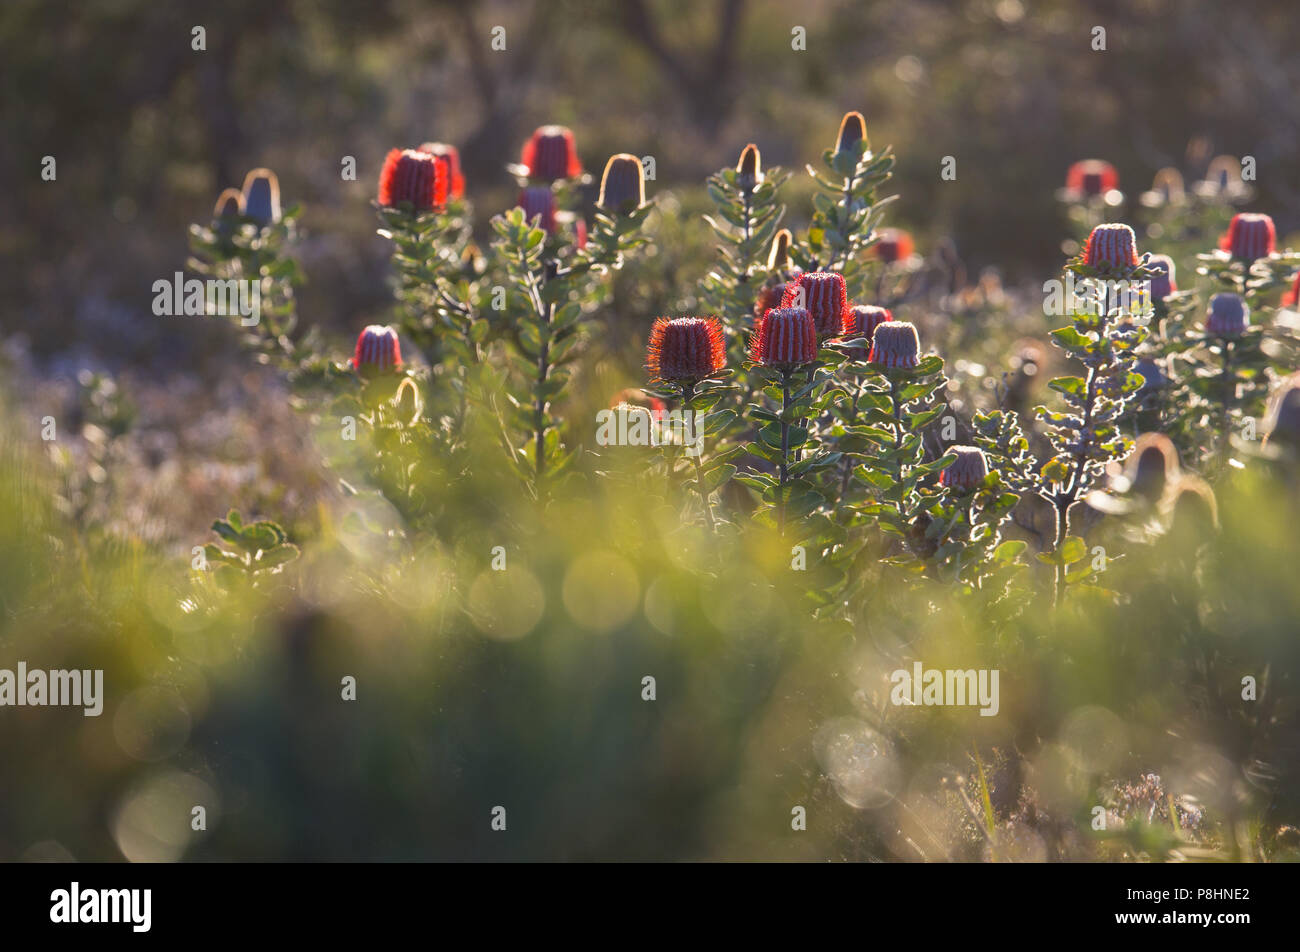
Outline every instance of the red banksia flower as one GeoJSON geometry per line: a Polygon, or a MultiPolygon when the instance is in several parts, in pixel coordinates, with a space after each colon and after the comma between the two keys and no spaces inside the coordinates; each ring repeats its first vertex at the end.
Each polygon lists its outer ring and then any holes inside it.
{"type": "Polygon", "coordinates": [[[445,204],[448,184],[440,161],[429,153],[408,149],[393,149],[388,153],[381,172],[378,195],[379,204],[386,207],[392,207],[404,202],[409,202],[417,212],[433,210],[445,204]]]}
{"type": "Polygon", "coordinates": [[[429,142],[421,145],[419,151],[431,154],[438,160],[443,169],[444,177],[447,183],[447,195],[452,198],[461,198],[464,193],[464,178],[462,172],[459,151],[455,146],[438,142],[429,142]]]}
{"type": "Polygon", "coordinates": [[[855,359],[862,360],[868,359],[875,332],[879,325],[893,320],[891,310],[869,305],[856,305],[850,309],[845,321],[844,337],[848,339],[865,338],[867,342],[866,348],[852,348],[849,355],[855,359]]]}
{"type": "Polygon", "coordinates": [[[1087,241],[1084,253],[1085,264],[1093,268],[1100,269],[1105,266],[1114,269],[1128,268],[1136,265],[1138,261],[1135,236],[1132,228],[1125,224],[1113,223],[1099,225],[1093,229],[1087,241]]]}
{"type": "Polygon", "coordinates": [[[767,284],[760,288],[755,306],[756,319],[760,319],[769,310],[780,307],[786,291],[792,282],[780,282],[772,284],[767,284]]]}
{"type": "Polygon", "coordinates": [[[625,153],[613,155],[608,161],[602,175],[599,197],[597,204],[601,207],[615,212],[632,210],[639,207],[645,203],[645,183],[644,172],[641,162],[635,156],[625,153]]]}
{"type": "Polygon", "coordinates": [[[845,280],[841,274],[833,272],[810,272],[800,275],[798,279],[787,284],[780,307],[803,307],[812,315],[817,333],[821,337],[839,336],[843,331],[848,308],[845,280]]]}
{"type": "Polygon", "coordinates": [[[521,164],[527,168],[528,177],[553,181],[558,179],[575,178],[581,175],[583,170],[577,153],[572,130],[558,125],[547,125],[538,128],[524,146],[521,155],[521,164]]]}
{"type": "Polygon", "coordinates": [[[1107,162],[1095,159],[1087,159],[1075,163],[1068,169],[1065,188],[1067,192],[1080,197],[1097,197],[1118,188],[1119,184],[1118,174],[1114,166],[1107,162]]]}
{"type": "Polygon", "coordinates": [[[647,368],[652,378],[658,381],[693,384],[717,374],[726,366],[726,342],[721,325],[716,318],[687,317],[674,319],[659,318],[654,321],[647,349],[647,368]]]}
{"type": "Polygon", "coordinates": [[[1297,272],[1294,282],[1291,289],[1283,294],[1280,302],[1283,307],[1294,307],[1300,304],[1300,272],[1297,272]]]}
{"type": "Polygon", "coordinates": [[[805,308],[782,307],[768,310],[760,320],[751,341],[750,356],[754,362],[763,366],[784,369],[815,362],[818,350],[816,328],[812,317],[805,308]]]}
{"type": "Polygon", "coordinates": [[[920,364],[919,347],[919,338],[915,327],[912,323],[890,321],[878,325],[873,335],[873,344],[868,358],[870,362],[891,368],[913,369],[920,364]]]}
{"type": "Polygon", "coordinates": [[[836,145],[836,152],[843,152],[855,150],[859,142],[867,138],[865,120],[861,113],[856,111],[849,111],[843,117],[839,129],[836,145]]]}
{"type": "Polygon", "coordinates": [[[384,325],[370,325],[364,328],[357,339],[354,356],[350,362],[352,368],[359,371],[387,371],[399,369],[402,365],[398,335],[391,327],[384,325]]]}
{"type": "Polygon", "coordinates": [[[1153,255],[1148,262],[1148,266],[1156,272],[1150,278],[1150,289],[1152,299],[1156,301],[1162,300],[1178,289],[1175,282],[1176,266],[1173,260],[1167,255],[1153,255]]]}
{"type": "Polygon", "coordinates": [[[217,218],[225,218],[238,216],[243,214],[243,199],[242,194],[239,190],[232,188],[227,188],[220,194],[215,205],[213,215],[217,218]]]}
{"type": "Polygon", "coordinates": [[[892,263],[909,258],[914,253],[914,243],[910,234],[903,230],[891,228],[881,229],[879,239],[872,247],[872,253],[881,260],[887,263],[892,263]]]}
{"type": "Polygon", "coordinates": [[[1239,337],[1249,324],[1249,308],[1240,296],[1230,293],[1218,293],[1211,298],[1210,307],[1205,326],[1206,332],[1212,336],[1227,338],[1239,337]]]}
{"type": "Polygon", "coordinates": [[[281,216],[280,197],[278,179],[273,171],[263,168],[257,168],[248,173],[243,184],[242,201],[245,216],[263,226],[278,222],[281,216]]]}
{"type": "Polygon", "coordinates": [[[517,205],[524,209],[526,220],[530,222],[537,218],[539,227],[554,235],[556,228],[555,214],[556,210],[554,193],[549,186],[530,186],[521,190],[517,205]]]}
{"type": "Polygon", "coordinates": [[[736,170],[740,187],[747,191],[753,190],[762,180],[762,173],[761,154],[756,144],[750,143],[743,149],[737,164],[736,170]]]}
{"type": "Polygon", "coordinates": [[[1233,258],[1251,262],[1271,255],[1275,252],[1276,235],[1274,223],[1270,216],[1264,214],[1248,213],[1238,213],[1232,218],[1228,230],[1220,241],[1220,248],[1230,254],[1233,258]]]}
{"type": "Polygon", "coordinates": [[[939,484],[960,491],[968,491],[979,487],[988,473],[987,459],[982,451],[976,447],[961,445],[954,445],[948,451],[956,454],[956,459],[940,472],[939,484]]]}

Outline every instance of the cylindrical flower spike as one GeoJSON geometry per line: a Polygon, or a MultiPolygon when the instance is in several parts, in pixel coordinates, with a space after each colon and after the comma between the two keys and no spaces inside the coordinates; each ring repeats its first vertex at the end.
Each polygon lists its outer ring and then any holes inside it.
{"type": "Polygon", "coordinates": [[[448,184],[441,163],[432,154],[410,149],[393,149],[387,155],[381,173],[377,200],[381,206],[392,207],[408,201],[417,213],[443,207],[446,201],[448,184]]]}
{"type": "Polygon", "coordinates": [[[394,329],[385,325],[369,325],[362,330],[356,342],[355,352],[350,364],[353,369],[365,372],[383,372],[397,370],[402,366],[399,337],[394,329]]]}
{"type": "Polygon", "coordinates": [[[580,176],[583,170],[576,149],[572,130],[558,125],[547,125],[538,128],[522,149],[521,164],[526,167],[530,178],[552,181],[580,176]]]}
{"type": "Polygon", "coordinates": [[[1092,268],[1128,269],[1138,264],[1135,235],[1132,228],[1126,224],[1113,223],[1099,225],[1093,229],[1087,241],[1084,254],[1085,263],[1092,268]]]}
{"type": "Polygon", "coordinates": [[[606,165],[602,175],[598,205],[603,208],[615,212],[626,212],[639,207],[645,203],[645,178],[641,161],[634,156],[626,153],[612,155],[606,165]]]}
{"type": "Polygon", "coordinates": [[[894,320],[891,311],[885,308],[868,305],[856,305],[851,308],[845,322],[844,337],[848,339],[865,338],[867,342],[866,348],[851,348],[850,355],[853,359],[868,360],[876,329],[882,324],[894,320]]]}
{"type": "Polygon", "coordinates": [[[1148,266],[1156,272],[1150,279],[1150,290],[1153,301],[1161,301],[1178,289],[1175,280],[1176,266],[1172,258],[1166,255],[1153,255],[1148,262],[1148,266]]]}
{"type": "Polygon", "coordinates": [[[887,263],[892,263],[910,258],[914,251],[914,243],[910,234],[900,229],[892,228],[880,229],[879,239],[872,247],[871,251],[881,260],[887,263]]]}
{"type": "Polygon", "coordinates": [[[1249,309],[1243,298],[1233,293],[1220,293],[1212,296],[1205,326],[1207,334],[1217,337],[1228,338],[1239,337],[1249,325],[1249,309]]]}
{"type": "Polygon", "coordinates": [[[227,188],[220,194],[215,205],[213,214],[215,218],[226,218],[239,216],[243,214],[243,196],[239,189],[227,188]]]}
{"type": "Polygon", "coordinates": [[[1267,214],[1239,213],[1232,218],[1228,230],[1220,241],[1220,248],[1230,254],[1232,258],[1250,262],[1272,255],[1275,251],[1276,235],[1274,221],[1267,214]]]}
{"type": "Polygon", "coordinates": [[[1108,162],[1095,159],[1087,159],[1075,163],[1068,169],[1065,188],[1067,192],[1078,197],[1099,197],[1119,187],[1119,178],[1115,167],[1108,162]]]}
{"type": "Polygon", "coordinates": [[[242,189],[244,215],[263,226],[278,222],[281,216],[280,195],[278,179],[274,172],[265,168],[251,170],[246,176],[242,189]]]}
{"type": "Polygon", "coordinates": [[[873,337],[873,344],[868,358],[870,362],[891,368],[913,369],[920,364],[919,339],[915,326],[909,322],[891,321],[877,325],[873,337]]]}
{"type": "Polygon", "coordinates": [[[517,205],[524,209],[526,221],[532,222],[537,219],[537,225],[553,235],[556,230],[556,214],[555,196],[550,186],[528,186],[521,190],[517,205]]]}
{"type": "Polygon", "coordinates": [[[752,191],[763,179],[762,171],[761,154],[756,144],[749,142],[742,151],[736,167],[739,186],[746,191],[752,191]]]}
{"type": "Polygon", "coordinates": [[[850,111],[843,116],[837,137],[836,152],[846,152],[856,150],[857,144],[867,138],[867,134],[864,117],[857,111],[850,111]]]}
{"type": "Polygon", "coordinates": [[[780,307],[803,307],[811,314],[819,337],[839,336],[843,331],[848,308],[846,285],[842,275],[835,272],[807,272],[786,285],[780,307]]]}
{"type": "Polygon", "coordinates": [[[974,446],[956,445],[948,448],[948,452],[956,454],[956,459],[940,472],[939,484],[958,491],[969,491],[980,487],[988,473],[987,460],[982,450],[974,446]]]}
{"type": "Polygon", "coordinates": [[[461,198],[464,193],[464,180],[458,148],[453,145],[437,142],[428,142],[421,145],[419,151],[428,153],[436,157],[443,168],[444,176],[448,184],[447,193],[450,198],[461,198]]]}
{"type": "Polygon", "coordinates": [[[781,369],[787,369],[815,362],[818,350],[816,328],[812,317],[805,308],[783,307],[768,310],[761,319],[751,340],[750,355],[754,362],[763,366],[781,369]]]}
{"type": "Polygon", "coordinates": [[[716,318],[687,317],[674,319],[658,318],[653,325],[647,349],[647,368],[653,380],[664,382],[695,384],[720,372],[726,364],[726,344],[722,326],[716,318]]]}

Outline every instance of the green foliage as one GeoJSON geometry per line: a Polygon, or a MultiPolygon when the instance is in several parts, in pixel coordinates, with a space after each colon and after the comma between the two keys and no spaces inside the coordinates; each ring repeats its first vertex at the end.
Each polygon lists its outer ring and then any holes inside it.
{"type": "Polygon", "coordinates": [[[260,576],[280,572],[287,564],[296,560],[300,554],[298,547],[288,541],[285,531],[276,522],[265,520],[244,524],[239,512],[232,509],[224,520],[214,520],[211,528],[221,541],[217,544],[209,543],[203,546],[205,568],[211,570],[218,585],[227,590],[242,584],[257,585],[260,576]]]}

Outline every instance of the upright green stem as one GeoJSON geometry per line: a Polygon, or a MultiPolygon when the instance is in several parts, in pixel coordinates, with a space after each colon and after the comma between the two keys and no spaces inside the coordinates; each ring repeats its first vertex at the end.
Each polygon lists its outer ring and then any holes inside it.
{"type": "Polygon", "coordinates": [[[790,407],[790,380],[791,372],[787,369],[781,371],[781,376],[783,395],[781,421],[781,443],[780,482],[781,491],[779,495],[778,520],[778,526],[780,534],[784,535],[786,502],[784,489],[789,480],[788,469],[789,445],[789,422],[788,415],[790,407]]]}
{"type": "MultiPolygon", "coordinates": [[[[694,455],[694,464],[697,490],[700,496],[707,523],[711,533],[716,533],[716,526],[706,485],[702,463],[702,450],[694,455]]],[[[690,422],[689,431],[690,435],[694,438],[697,424],[692,404],[694,397],[694,385],[689,382],[683,382],[681,386],[681,394],[683,410],[690,422]]],[[[686,451],[689,456],[689,443],[686,451]]]]}
{"type": "Polygon", "coordinates": [[[1223,367],[1220,378],[1222,406],[1219,448],[1219,458],[1220,466],[1226,459],[1230,450],[1231,414],[1236,392],[1236,377],[1232,362],[1233,352],[1233,341],[1225,340],[1223,346],[1223,367]]]}

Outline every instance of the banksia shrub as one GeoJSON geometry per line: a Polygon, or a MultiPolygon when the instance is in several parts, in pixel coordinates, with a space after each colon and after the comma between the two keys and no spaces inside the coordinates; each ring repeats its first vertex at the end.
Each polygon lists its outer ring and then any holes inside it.
{"type": "Polygon", "coordinates": [[[844,278],[840,274],[831,272],[809,272],[801,275],[794,281],[786,285],[780,307],[803,307],[812,315],[817,334],[821,337],[839,336],[843,331],[848,308],[847,295],[844,278]]]}
{"type": "Polygon", "coordinates": [[[879,239],[872,248],[872,253],[879,259],[887,263],[893,263],[910,258],[914,251],[914,241],[908,232],[893,228],[885,228],[880,231],[879,239]]]}
{"type": "Polygon", "coordinates": [[[845,321],[844,337],[849,340],[863,338],[868,342],[865,348],[851,348],[849,352],[851,358],[858,360],[868,360],[875,332],[881,324],[894,320],[891,311],[885,308],[869,305],[857,305],[851,307],[845,321]]]}
{"type": "Polygon", "coordinates": [[[988,473],[988,462],[982,450],[972,446],[957,445],[948,448],[947,453],[954,454],[956,458],[940,472],[939,481],[941,485],[957,491],[969,491],[980,487],[988,473]]]}
{"type": "Polygon", "coordinates": [[[566,127],[555,125],[538,127],[523,148],[520,160],[529,178],[551,181],[580,177],[583,170],[577,153],[572,131],[566,127]]]}
{"type": "Polygon", "coordinates": [[[369,325],[362,330],[358,337],[355,347],[355,352],[350,364],[353,369],[364,372],[385,372],[400,369],[402,362],[399,339],[395,329],[385,325],[369,325]]]}
{"type": "Polygon", "coordinates": [[[818,351],[816,324],[806,308],[782,307],[769,310],[761,319],[752,338],[750,354],[753,361],[763,366],[778,369],[792,368],[815,362],[818,351]]]}
{"type": "Polygon", "coordinates": [[[600,207],[613,212],[627,211],[641,206],[645,201],[645,183],[644,172],[641,162],[635,156],[625,153],[613,155],[608,161],[602,175],[599,198],[597,203],[600,207]]]}
{"type": "Polygon", "coordinates": [[[1275,252],[1276,236],[1274,222],[1267,214],[1239,213],[1232,218],[1228,230],[1220,240],[1220,248],[1233,258],[1249,262],[1269,256],[1275,252]]]}
{"type": "Polygon", "coordinates": [[[884,367],[899,369],[914,369],[920,364],[919,347],[919,338],[915,326],[909,322],[897,322],[891,321],[878,325],[874,332],[872,347],[868,358],[869,362],[878,364],[884,367]]]}
{"type": "Polygon", "coordinates": [[[1245,302],[1239,295],[1228,293],[1220,293],[1212,297],[1206,323],[1206,331],[1209,336],[1228,338],[1240,337],[1249,324],[1249,309],[1245,302]]]}
{"type": "Polygon", "coordinates": [[[249,172],[245,179],[242,192],[244,215],[264,227],[279,221],[281,216],[279,180],[273,171],[262,167],[249,172]]]}
{"type": "Polygon", "coordinates": [[[653,325],[647,349],[647,368],[653,380],[678,384],[695,384],[720,372],[726,365],[726,342],[720,322],[715,318],[688,317],[675,319],[657,318],[653,325]]]}
{"type": "Polygon", "coordinates": [[[441,207],[446,203],[448,185],[442,165],[436,157],[429,153],[408,149],[392,149],[387,156],[381,171],[378,193],[378,202],[381,206],[394,207],[406,202],[417,212],[430,211],[441,207]]]}
{"type": "Polygon", "coordinates": [[[1089,235],[1083,255],[1085,265],[1098,270],[1122,270],[1131,268],[1137,265],[1138,261],[1135,236],[1132,228],[1125,224],[1114,223],[1098,225],[1089,235]]]}
{"type": "Polygon", "coordinates": [[[464,196],[464,178],[462,172],[459,151],[455,146],[438,142],[429,142],[421,145],[419,151],[431,154],[438,160],[443,169],[444,176],[447,182],[447,193],[450,198],[458,199],[464,196]]]}
{"type": "Polygon", "coordinates": [[[1118,173],[1113,165],[1106,161],[1094,159],[1086,159],[1072,164],[1067,172],[1065,188],[1068,195],[1075,200],[1104,196],[1107,192],[1117,189],[1119,185],[1118,173]]]}
{"type": "Polygon", "coordinates": [[[521,190],[517,205],[524,210],[525,220],[531,223],[536,219],[539,227],[552,234],[556,232],[556,208],[554,191],[548,186],[528,186],[521,190]]]}

